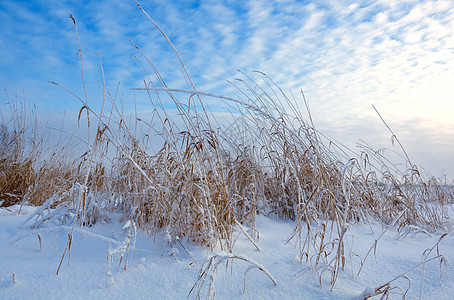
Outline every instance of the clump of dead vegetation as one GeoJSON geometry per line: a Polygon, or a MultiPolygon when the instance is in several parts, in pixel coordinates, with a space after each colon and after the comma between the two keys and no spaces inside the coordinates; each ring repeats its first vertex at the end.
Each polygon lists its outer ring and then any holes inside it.
{"type": "MultiPolygon", "coordinates": [[[[94,112],[87,98],[74,95],[82,105],[79,115],[79,122],[87,122],[89,132],[96,132],[93,139],[88,138],[86,149],[76,155],[68,155],[66,144],[59,144],[48,153],[37,132],[37,122],[28,122],[29,113],[15,105],[11,105],[12,121],[2,126],[0,132],[0,202],[3,207],[23,202],[38,206],[46,203],[54,208],[64,204],[72,207],[74,225],[86,226],[107,218],[107,212],[120,212],[140,229],[151,234],[164,230],[169,237],[186,237],[197,244],[232,252],[234,226],[248,225],[250,232],[243,230],[253,244],[259,234],[255,228],[255,216],[259,214],[295,220],[296,226],[288,241],[296,243],[300,260],[309,264],[319,275],[320,282],[333,288],[337,278],[351,256],[346,250],[345,239],[351,223],[366,223],[372,219],[397,227],[404,235],[419,232],[448,231],[453,225],[447,213],[454,200],[453,184],[433,178],[425,178],[411,161],[404,148],[405,170],[390,162],[384,153],[363,145],[360,153],[354,153],[325,136],[314,127],[308,105],[302,93],[296,97],[286,94],[266,74],[258,73],[254,79],[244,74],[235,85],[238,96],[233,98],[207,93],[196,89],[177,51],[156,23],[146,15],[175,51],[188,84],[188,89],[171,89],[140,47],[133,43],[148,80],[135,92],[147,94],[152,112],[146,124],[136,116],[132,122],[126,119],[118,104],[122,99],[106,90],[103,73],[103,84],[97,84],[103,96],[102,110],[94,112]],[[215,126],[205,106],[210,98],[223,101],[234,110],[230,126],[215,126]],[[150,135],[159,136],[162,144],[151,148],[150,135]],[[149,126],[138,134],[137,123],[149,126]],[[174,111],[167,110],[171,103],[174,111]]],[[[212,272],[210,267],[219,256],[214,256],[200,277],[212,272]]],[[[81,69],[83,74],[83,53],[80,46],[81,69]]],[[[226,259],[239,258],[225,254],[226,259]]],[[[396,135],[391,131],[394,140],[398,142],[396,135]]],[[[72,247],[70,237],[67,248],[72,247]]]]}
{"type": "Polygon", "coordinates": [[[63,143],[52,149],[48,149],[48,130],[39,130],[34,109],[15,99],[8,99],[12,118],[6,123],[0,125],[0,205],[5,207],[20,203],[25,203],[38,206],[42,204],[48,199],[53,196],[60,199],[54,203],[71,202],[68,192],[72,186],[77,181],[82,163],[69,158],[67,144],[63,143]]]}

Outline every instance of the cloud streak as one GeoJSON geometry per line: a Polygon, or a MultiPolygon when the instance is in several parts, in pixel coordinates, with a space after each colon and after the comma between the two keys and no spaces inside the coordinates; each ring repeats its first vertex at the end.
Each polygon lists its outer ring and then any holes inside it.
{"type": "MultiPolygon", "coordinates": [[[[214,1],[210,0],[173,2],[157,0],[141,4],[163,29],[178,49],[198,88],[205,91],[231,95],[232,88],[225,82],[239,76],[235,69],[246,71],[262,70],[283,88],[298,92],[302,87],[310,103],[316,124],[352,146],[359,139],[377,139],[389,145],[388,135],[370,105],[375,104],[390,125],[398,127],[396,131],[421,158],[424,163],[436,165],[435,173],[443,166],[440,156],[450,163],[454,160],[453,148],[454,108],[454,70],[450,62],[454,61],[454,6],[451,1],[392,1],[388,0],[366,1],[301,1],[291,0],[269,1],[214,1]],[[432,146],[423,151],[416,146],[422,142],[432,146]],[[438,162],[434,161],[436,151],[442,152],[437,156],[438,162]]],[[[0,68],[4,70],[0,76],[1,88],[20,90],[22,82],[36,100],[44,104],[51,102],[54,109],[71,109],[68,100],[62,101],[63,93],[48,90],[53,88],[45,85],[45,80],[56,80],[80,93],[80,72],[76,54],[78,48],[73,26],[67,17],[71,12],[77,19],[86,61],[87,82],[101,81],[96,52],[101,55],[110,90],[121,80],[127,98],[132,96],[126,88],[143,86],[144,72],[131,54],[135,51],[128,39],[137,43],[157,67],[169,85],[174,88],[186,88],[176,57],[164,40],[136,7],[133,1],[105,1],[41,1],[23,2],[3,1],[0,5],[0,26],[5,29],[0,36],[0,68]]],[[[454,178],[454,167],[446,167],[445,171],[454,178]]],[[[97,93],[97,87],[92,87],[89,94],[97,93]]]]}

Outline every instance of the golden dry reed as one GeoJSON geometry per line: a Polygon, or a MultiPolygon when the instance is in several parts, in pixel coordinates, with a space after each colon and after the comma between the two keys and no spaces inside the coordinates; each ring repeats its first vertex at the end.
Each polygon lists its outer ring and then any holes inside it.
{"type": "MultiPolygon", "coordinates": [[[[78,113],[79,122],[87,122],[89,135],[81,153],[72,153],[68,150],[77,138],[71,135],[50,149],[45,144],[47,132],[38,130],[35,112],[20,101],[9,99],[11,119],[0,127],[0,204],[6,207],[18,203],[36,205],[50,203],[53,208],[68,204],[75,209],[77,223],[83,226],[107,219],[110,212],[122,212],[125,219],[134,221],[140,229],[151,234],[163,229],[173,238],[186,237],[197,244],[228,251],[233,249],[233,227],[247,225],[250,233],[241,228],[252,242],[260,236],[255,227],[255,217],[259,214],[295,220],[296,227],[289,240],[297,243],[300,260],[310,264],[318,274],[322,285],[328,282],[331,288],[351,255],[346,251],[345,240],[351,223],[366,223],[372,219],[394,226],[404,234],[420,231],[447,230],[453,226],[447,210],[452,206],[454,195],[452,183],[434,178],[425,178],[402,148],[406,166],[403,170],[387,159],[386,152],[373,150],[367,145],[362,145],[360,153],[355,153],[326,137],[314,127],[308,106],[303,94],[297,97],[285,93],[265,74],[257,73],[254,79],[245,74],[234,84],[238,96],[234,98],[197,91],[177,51],[156,23],[146,15],[174,49],[189,87],[187,91],[170,89],[156,68],[139,47],[132,43],[140,54],[138,58],[148,79],[139,92],[148,95],[150,108],[149,123],[137,117],[131,123],[124,115],[119,94],[106,91],[103,71],[103,84],[98,86],[103,96],[102,109],[98,111],[93,110],[86,95],[81,98],[70,92],[83,105],[78,113]],[[232,112],[229,125],[217,125],[204,104],[214,98],[227,104],[232,112]],[[158,136],[162,143],[156,146],[152,136],[158,136]],[[97,134],[90,137],[91,130],[97,134]]],[[[79,42],[79,51],[83,75],[82,49],[79,42]]],[[[394,140],[398,142],[395,134],[391,131],[394,140]]]]}

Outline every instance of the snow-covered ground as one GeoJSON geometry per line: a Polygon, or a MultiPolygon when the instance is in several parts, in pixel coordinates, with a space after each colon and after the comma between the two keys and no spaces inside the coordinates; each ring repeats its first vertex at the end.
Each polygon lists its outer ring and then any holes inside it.
{"type": "MultiPolygon", "coordinates": [[[[206,267],[205,260],[213,254],[207,249],[192,245],[185,240],[180,244],[174,236],[170,247],[170,238],[164,234],[158,234],[154,237],[138,232],[134,252],[130,249],[126,268],[124,272],[126,253],[121,261],[114,250],[128,237],[129,228],[121,229],[126,221],[120,221],[120,217],[112,216],[112,222],[76,229],[71,243],[70,260],[65,256],[59,274],[56,273],[71,230],[70,226],[45,227],[36,229],[20,226],[36,208],[24,207],[19,215],[19,206],[0,209],[0,299],[185,299],[196,282],[201,268],[206,267]],[[108,259],[110,253],[114,259],[110,264],[110,277],[108,259]]],[[[374,289],[416,266],[422,261],[425,250],[433,247],[442,236],[442,232],[430,235],[420,233],[415,236],[396,239],[396,229],[388,230],[379,241],[375,250],[370,253],[359,276],[357,274],[361,261],[384,229],[379,223],[359,226],[351,225],[347,235],[347,252],[351,257],[331,292],[329,285],[321,288],[317,274],[306,264],[298,261],[294,241],[285,243],[295,227],[293,222],[258,216],[257,225],[260,235],[259,252],[240,230],[236,233],[237,238],[232,254],[218,252],[212,263],[220,262],[213,276],[214,291],[217,299],[357,299],[366,288],[374,289]],[[268,275],[257,268],[250,268],[253,264],[238,259],[230,259],[226,268],[227,258],[235,255],[247,259],[266,269],[275,281],[276,286],[268,275]]],[[[452,266],[445,267],[439,260],[434,260],[415,269],[391,284],[405,290],[409,287],[407,299],[419,298],[426,299],[454,299],[454,270],[452,266]],[[420,289],[424,273],[423,293],[420,289]]],[[[442,239],[438,246],[428,255],[426,259],[442,254],[450,261],[454,261],[454,237],[452,231],[442,239]]],[[[209,274],[200,292],[202,300],[208,294],[209,274]]],[[[198,286],[188,297],[196,298],[198,286]]],[[[401,299],[401,295],[392,294],[391,298],[401,299]]],[[[133,246],[133,235],[129,244],[133,246]]]]}

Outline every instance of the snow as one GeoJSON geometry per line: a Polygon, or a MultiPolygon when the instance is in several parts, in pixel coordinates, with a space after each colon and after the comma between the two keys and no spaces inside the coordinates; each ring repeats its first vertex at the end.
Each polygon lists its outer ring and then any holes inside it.
{"type": "MultiPolygon", "coordinates": [[[[37,208],[14,206],[0,209],[0,299],[185,299],[194,286],[188,299],[195,299],[199,289],[202,300],[208,295],[212,275],[211,288],[217,299],[361,299],[375,294],[375,289],[417,266],[425,259],[430,261],[405,274],[407,278],[398,278],[390,284],[404,291],[409,287],[407,299],[451,299],[454,292],[454,271],[452,266],[441,264],[437,255],[441,254],[449,261],[454,261],[454,237],[452,231],[443,237],[444,232],[422,233],[397,239],[397,232],[393,227],[381,237],[366,259],[361,273],[357,275],[362,260],[386,228],[377,222],[364,225],[350,225],[345,237],[349,259],[344,272],[340,273],[332,292],[328,283],[321,287],[316,272],[309,265],[298,260],[294,241],[286,242],[295,227],[294,222],[257,215],[256,228],[259,232],[260,240],[254,240],[260,251],[253,244],[243,230],[247,231],[246,227],[236,229],[233,253],[214,251],[191,244],[185,239],[171,236],[164,230],[153,237],[136,230],[133,222],[122,220],[120,215],[112,215],[110,222],[81,228],[76,226],[73,235],[70,254],[64,257],[60,272],[56,275],[72,226],[64,226],[56,224],[44,224],[39,228],[22,225],[37,208]],[[207,267],[210,258],[213,259],[213,272],[195,286],[201,272],[207,267]],[[429,253],[424,251],[433,247],[442,238],[439,244],[429,253]]],[[[391,294],[391,299],[402,299],[400,294],[391,294]]]]}

